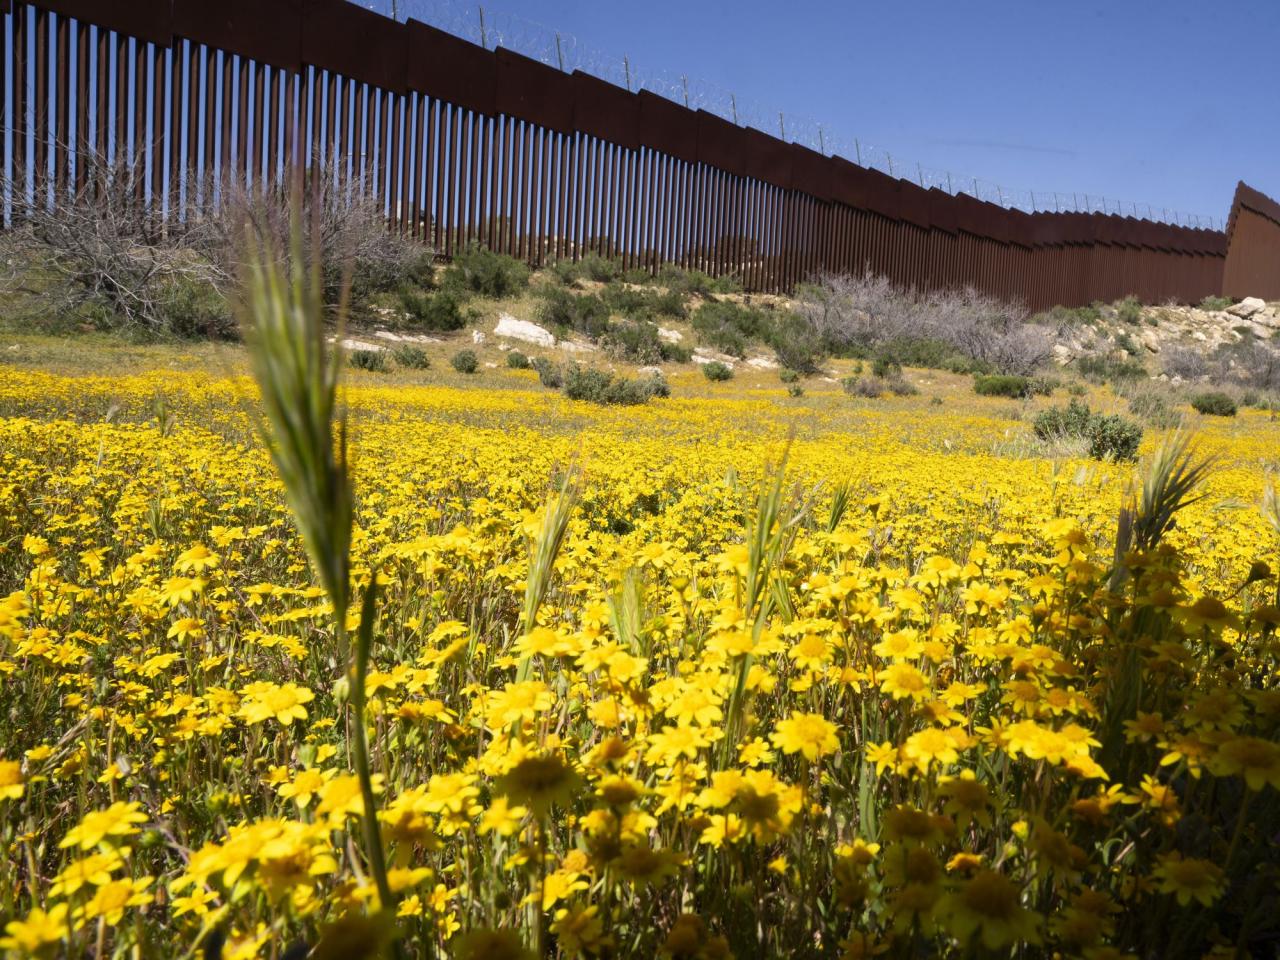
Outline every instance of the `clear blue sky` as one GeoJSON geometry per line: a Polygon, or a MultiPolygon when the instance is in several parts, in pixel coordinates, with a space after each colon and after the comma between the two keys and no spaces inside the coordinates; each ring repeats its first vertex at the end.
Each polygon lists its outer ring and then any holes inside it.
{"type": "MultiPolygon", "coordinates": [[[[829,137],[887,148],[912,176],[916,166],[972,175],[1013,188],[1088,193],[1225,218],[1237,179],[1280,198],[1280,0],[1071,0],[876,0],[697,2],[693,0],[524,0],[483,0],[490,22],[520,34],[520,21],[533,21],[574,36],[581,59],[606,67],[626,53],[639,75],[685,73],[735,93],[740,104],[762,104],[823,122],[829,137]]],[[[457,0],[400,0],[400,12],[427,20],[469,21],[476,6],[457,0]]]]}

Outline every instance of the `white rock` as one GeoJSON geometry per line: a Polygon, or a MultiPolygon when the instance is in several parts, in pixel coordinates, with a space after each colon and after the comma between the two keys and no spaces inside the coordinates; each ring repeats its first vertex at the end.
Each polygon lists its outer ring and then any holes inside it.
{"type": "Polygon", "coordinates": [[[373,336],[377,338],[397,343],[438,343],[443,342],[438,338],[434,338],[429,336],[417,334],[398,334],[390,331],[382,330],[374,332],[373,336]]]}
{"type": "Polygon", "coordinates": [[[494,334],[499,337],[505,337],[545,347],[555,346],[555,337],[550,331],[534,323],[516,318],[508,314],[502,314],[499,318],[494,330],[494,334]]]}
{"type": "Polygon", "coordinates": [[[348,351],[359,350],[377,352],[383,351],[388,348],[380,344],[348,338],[342,340],[340,345],[343,349],[348,351]]]}
{"type": "Polygon", "coordinates": [[[1253,297],[1246,297],[1238,303],[1227,308],[1227,312],[1237,317],[1244,319],[1251,318],[1254,314],[1266,309],[1266,303],[1259,298],[1253,297]]]}
{"type": "Polygon", "coordinates": [[[638,372],[651,375],[662,373],[662,367],[651,365],[638,368],[638,372]]]}
{"type": "Polygon", "coordinates": [[[712,351],[702,347],[695,349],[694,353],[691,359],[695,364],[704,365],[713,362],[720,362],[732,368],[735,366],[735,359],[725,354],[712,351]]]}
{"type": "Polygon", "coordinates": [[[747,365],[757,369],[766,370],[777,369],[779,365],[777,362],[766,357],[755,357],[747,360],[747,365]]]}
{"type": "Polygon", "coordinates": [[[588,342],[577,340],[566,340],[560,342],[557,346],[563,351],[570,353],[582,353],[593,352],[597,350],[596,346],[588,342]]]}
{"type": "Polygon", "coordinates": [[[678,343],[683,340],[683,336],[680,331],[672,329],[658,327],[658,334],[661,340],[668,343],[678,343]]]}
{"type": "Polygon", "coordinates": [[[484,332],[477,330],[472,330],[472,337],[473,343],[478,345],[484,343],[486,339],[484,332]]]}
{"type": "Polygon", "coordinates": [[[1254,323],[1270,329],[1275,329],[1280,328],[1280,311],[1270,307],[1266,310],[1257,312],[1251,319],[1254,323]]]}

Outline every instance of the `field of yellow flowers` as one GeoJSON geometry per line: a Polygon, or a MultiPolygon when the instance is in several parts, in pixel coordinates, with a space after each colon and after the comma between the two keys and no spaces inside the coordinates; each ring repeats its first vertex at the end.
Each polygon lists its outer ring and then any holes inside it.
{"type": "Polygon", "coordinates": [[[10,956],[136,957],[671,957],[1273,957],[1280,941],[1280,709],[1276,639],[1280,517],[1268,473],[1280,464],[1280,426],[1258,410],[1198,428],[1197,455],[1215,459],[1183,510],[1161,515],[1163,489],[1125,493],[1154,468],[1000,456],[995,441],[1026,426],[1001,417],[1012,402],[963,396],[860,401],[830,391],[798,399],[732,384],[620,411],[570,402],[519,371],[485,374],[505,388],[360,380],[347,388],[353,502],[347,582],[335,587],[310,561],[271,459],[257,437],[254,381],[203,369],[73,377],[11,367],[0,370],[0,943],[10,956]],[[363,713],[374,801],[368,838],[352,725],[363,713]],[[348,644],[369,642],[364,676],[348,674],[348,644]],[[330,587],[354,597],[337,630],[330,587]]]}

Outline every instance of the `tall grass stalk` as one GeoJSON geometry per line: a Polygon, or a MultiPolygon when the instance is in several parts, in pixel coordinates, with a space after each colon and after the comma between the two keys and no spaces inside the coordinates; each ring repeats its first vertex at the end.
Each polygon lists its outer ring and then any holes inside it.
{"type": "Polygon", "coordinates": [[[1156,548],[1166,533],[1174,527],[1176,513],[1203,498],[1203,494],[1192,496],[1214,464],[1213,458],[1196,459],[1192,435],[1176,429],[1161,445],[1147,464],[1139,491],[1131,491],[1120,511],[1115,542],[1115,563],[1111,580],[1112,589],[1116,589],[1127,579],[1129,572],[1124,558],[1131,550],[1146,551],[1156,548]]]}
{"type": "MultiPolygon", "coordinates": [[[[253,371],[261,393],[262,414],[257,424],[284,487],[287,501],[310,560],[332,604],[336,641],[352,708],[350,748],[363,799],[363,849],[384,911],[395,909],[377,818],[366,732],[365,687],[376,615],[376,571],[365,591],[353,658],[348,639],[348,613],[351,605],[350,562],[354,499],[348,451],[347,416],[339,398],[341,349],[328,349],[325,336],[323,295],[317,250],[304,260],[303,229],[295,214],[290,241],[290,256],[282,267],[268,238],[260,239],[251,228],[248,232],[248,255],[240,307],[249,345],[253,371]]],[[[300,209],[300,197],[295,195],[294,210],[300,209]]]]}
{"type": "MultiPolygon", "coordinates": [[[[557,495],[548,501],[538,533],[531,546],[528,572],[521,618],[521,630],[526,636],[537,626],[537,614],[549,590],[555,563],[567,532],[568,524],[574,509],[581,497],[584,477],[580,468],[574,466],[566,474],[557,495]]],[[[527,655],[519,661],[517,680],[527,679],[532,659],[527,655]]]]}
{"type": "MultiPolygon", "coordinates": [[[[1191,435],[1177,429],[1166,439],[1147,463],[1138,489],[1130,489],[1118,515],[1114,560],[1109,586],[1114,593],[1133,579],[1129,556],[1133,552],[1145,553],[1154,549],[1175,525],[1177,513],[1205,496],[1195,493],[1214,464],[1212,458],[1197,459],[1191,435]]],[[[1143,699],[1143,673],[1138,638],[1155,639],[1167,632],[1167,626],[1154,609],[1144,607],[1131,619],[1116,623],[1118,644],[1112,650],[1106,685],[1102,749],[1104,762],[1113,762],[1123,748],[1123,724],[1136,716],[1143,699]]]]}

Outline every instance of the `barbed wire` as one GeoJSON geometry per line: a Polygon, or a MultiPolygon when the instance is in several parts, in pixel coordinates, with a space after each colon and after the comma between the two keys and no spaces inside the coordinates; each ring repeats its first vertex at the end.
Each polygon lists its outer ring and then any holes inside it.
{"type": "Polygon", "coordinates": [[[660,69],[646,69],[627,56],[602,52],[583,43],[576,36],[530,19],[463,0],[355,0],[361,6],[402,21],[412,18],[493,50],[500,46],[567,72],[579,70],[634,92],[646,90],[688,107],[713,113],[739,126],[748,126],[828,155],[838,155],[857,164],[952,194],[964,193],[1005,208],[1034,212],[1077,212],[1114,214],[1207,229],[1225,229],[1224,218],[1193,214],[1163,206],[1072,191],[1037,190],[1013,187],[986,178],[930,166],[841,132],[814,118],[753,100],[742,100],[732,91],[702,77],[660,69]]]}

